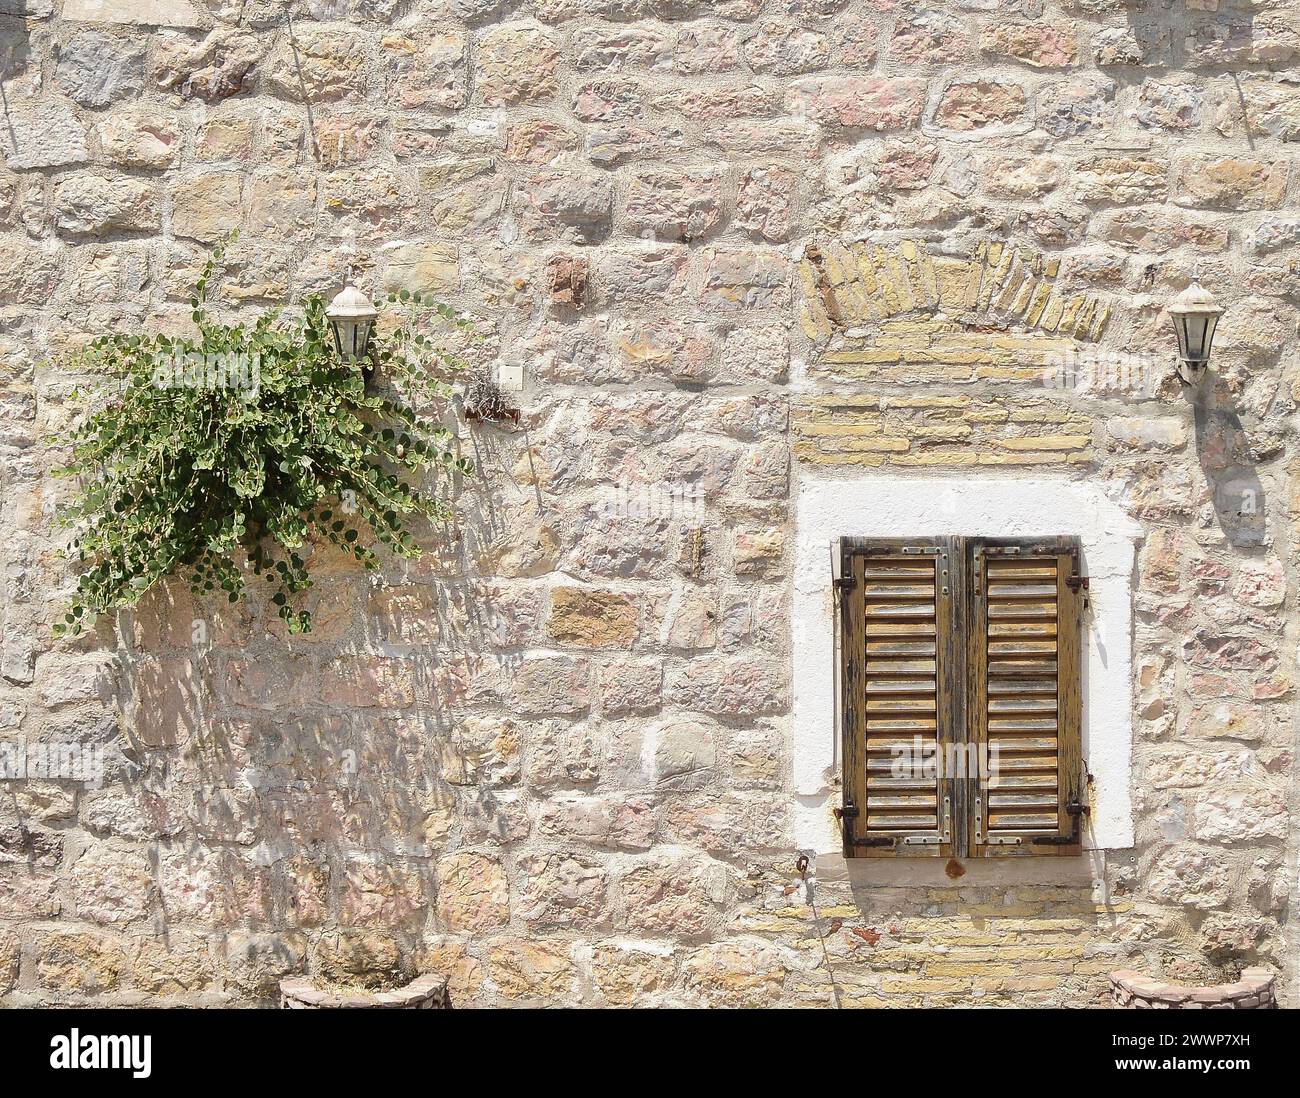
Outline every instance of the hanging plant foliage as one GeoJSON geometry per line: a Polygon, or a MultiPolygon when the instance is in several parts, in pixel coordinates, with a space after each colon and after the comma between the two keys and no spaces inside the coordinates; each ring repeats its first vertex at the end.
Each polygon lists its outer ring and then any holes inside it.
{"type": "Polygon", "coordinates": [[[183,575],[197,595],[220,591],[237,603],[250,579],[261,577],[290,633],[310,631],[311,615],[293,603],[312,583],[306,558],[308,541],[325,539],[371,570],[380,566],[375,547],[411,559],[421,553],[406,523],[415,516],[435,522],[449,517],[450,504],[425,487],[435,473],[471,473],[472,465],[456,455],[451,434],[434,415],[450,397],[448,379],[462,364],[415,327],[421,318],[464,326],[451,308],[405,291],[385,298],[388,307],[406,310],[407,325],[373,337],[373,363],[390,385],[384,394],[368,392],[358,365],[339,360],[320,296],[305,298],[300,317],[267,310],[252,325],[219,323],[208,315],[204,298],[222,255],[217,248],[199,278],[191,304],[195,335],[108,335],[97,338],[68,365],[106,379],[85,394],[91,405],[67,437],[72,457],[58,475],[79,477],[80,496],[63,514],[71,533],[68,553],[84,567],[57,634],[77,634],[103,613],[133,606],[165,576],[183,575]]]}

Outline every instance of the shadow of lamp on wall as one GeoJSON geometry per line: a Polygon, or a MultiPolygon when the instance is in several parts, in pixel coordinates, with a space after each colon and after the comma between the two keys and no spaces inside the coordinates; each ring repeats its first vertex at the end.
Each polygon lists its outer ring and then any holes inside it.
{"type": "Polygon", "coordinates": [[[1193,415],[1199,462],[1211,489],[1213,507],[1220,527],[1231,544],[1238,547],[1259,547],[1267,542],[1266,515],[1263,486],[1255,469],[1255,456],[1249,437],[1237,411],[1230,405],[1224,406],[1215,394],[1201,394],[1218,322],[1223,311],[1211,293],[1194,277],[1191,284],[1173,300],[1168,309],[1178,343],[1178,363],[1173,367],[1186,392],[1194,398],[1193,415]]]}

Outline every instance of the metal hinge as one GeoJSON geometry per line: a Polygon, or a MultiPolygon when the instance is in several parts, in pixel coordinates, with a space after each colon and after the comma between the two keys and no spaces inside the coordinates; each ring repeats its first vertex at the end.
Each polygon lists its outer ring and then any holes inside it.
{"type": "Polygon", "coordinates": [[[1065,846],[1078,844],[1081,839],[1081,824],[1082,816],[1089,813],[1089,808],[1076,798],[1068,802],[1065,807],[1066,813],[1072,818],[1073,824],[1071,832],[1068,836],[1038,836],[1032,840],[1035,845],[1060,845],[1065,846]]]}
{"type": "Polygon", "coordinates": [[[1078,594],[1082,591],[1083,597],[1083,608],[1086,610],[1090,609],[1090,586],[1089,577],[1081,575],[1080,551],[1076,548],[1071,551],[1072,565],[1072,574],[1066,578],[1066,584],[1073,593],[1078,594]]]}
{"type": "Polygon", "coordinates": [[[840,591],[853,589],[855,585],[855,579],[851,576],[833,578],[833,588],[840,591]]]}
{"type": "Polygon", "coordinates": [[[833,808],[834,815],[840,824],[842,840],[846,847],[855,845],[853,834],[852,820],[858,816],[858,808],[850,802],[846,802],[842,807],[833,808]]]}
{"type": "Polygon", "coordinates": [[[859,816],[859,810],[857,806],[851,803],[846,803],[841,807],[833,809],[834,815],[841,823],[841,828],[845,845],[860,847],[891,847],[895,845],[895,840],[893,836],[869,836],[861,838],[853,838],[852,827],[845,821],[851,821],[859,816]]]}

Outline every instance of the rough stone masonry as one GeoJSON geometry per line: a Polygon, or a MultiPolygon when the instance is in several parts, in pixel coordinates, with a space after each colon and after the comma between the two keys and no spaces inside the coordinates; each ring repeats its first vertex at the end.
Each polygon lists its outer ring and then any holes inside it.
{"type": "Polygon", "coordinates": [[[286,975],[380,988],[429,972],[447,976],[452,1005],[1088,1005],[1108,1002],[1112,969],[1194,986],[1232,980],[1247,966],[1277,974],[1279,1001],[1296,1003],[1295,549],[1300,511],[1295,335],[1300,285],[1300,8],[1291,0],[414,0],[0,0],[0,327],[3,614],[0,642],[0,739],[103,749],[102,784],[36,777],[0,781],[0,1004],[274,1003],[286,975]],[[1078,858],[1073,868],[1001,867],[805,882],[794,871],[790,729],[792,488],[809,469],[939,474],[976,499],[982,480],[1054,476],[1098,483],[1141,524],[1132,677],[1135,847],[1078,858]],[[336,288],[350,258],[370,289],[430,290],[477,319],[470,358],[525,366],[519,427],[464,426],[461,443],[482,470],[420,562],[369,578],[319,549],[314,634],[288,639],[267,609],[194,604],[180,583],[76,642],[50,637],[72,581],[52,519],[68,485],[50,478],[75,379],[59,368],[60,353],[108,330],[187,327],[188,297],[209,246],[237,227],[218,306],[232,318],[336,288]],[[1178,391],[1164,306],[1195,272],[1227,306],[1202,403],[1178,391]],[[1047,362],[1067,364],[1067,384],[1045,383],[1047,362]]]}

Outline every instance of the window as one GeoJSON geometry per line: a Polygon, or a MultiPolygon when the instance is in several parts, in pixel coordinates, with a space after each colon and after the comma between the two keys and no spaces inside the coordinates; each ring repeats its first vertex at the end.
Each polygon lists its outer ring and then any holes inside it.
{"type": "Polygon", "coordinates": [[[1078,538],[940,538],[840,539],[839,595],[843,792],[841,827],[846,857],[1059,855],[1080,853],[1084,806],[1081,713],[1081,613],[1086,594],[1078,538]]]}

